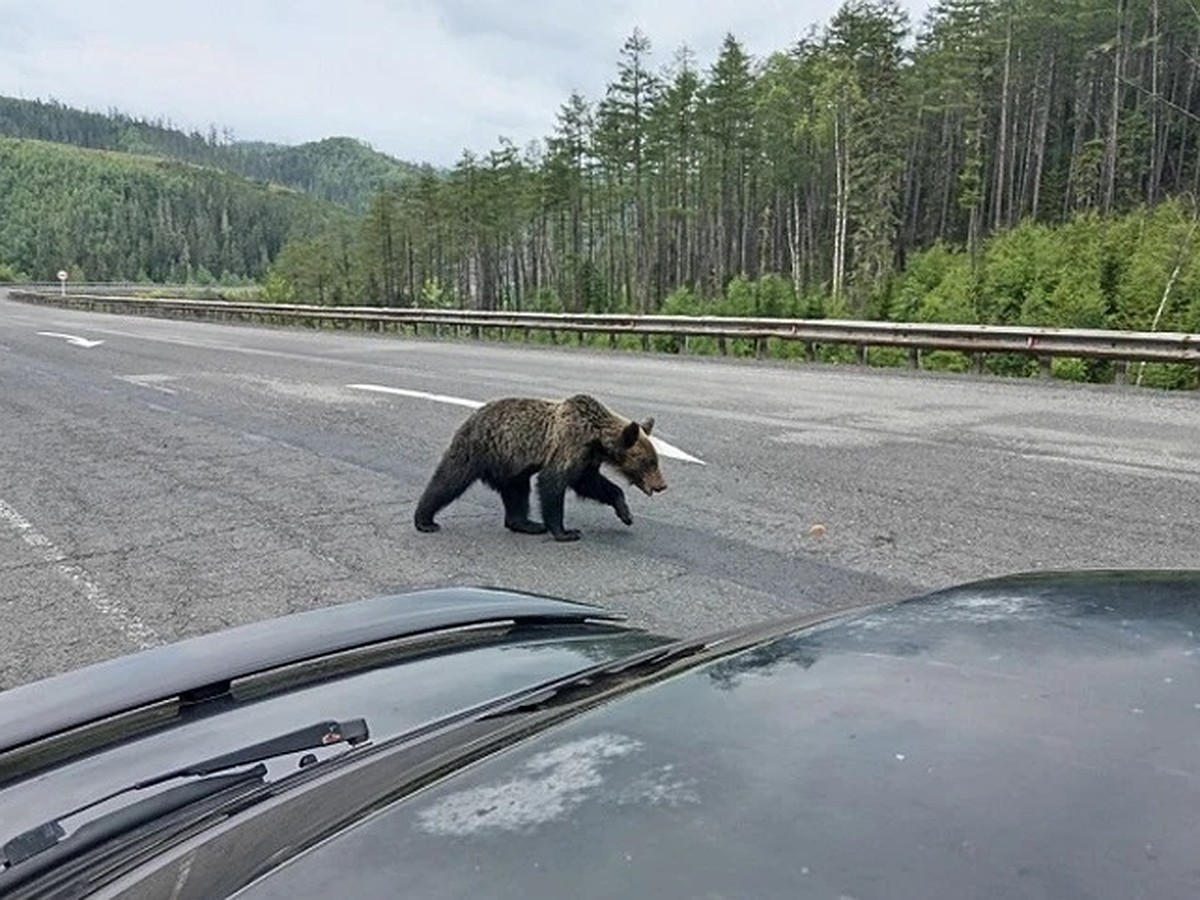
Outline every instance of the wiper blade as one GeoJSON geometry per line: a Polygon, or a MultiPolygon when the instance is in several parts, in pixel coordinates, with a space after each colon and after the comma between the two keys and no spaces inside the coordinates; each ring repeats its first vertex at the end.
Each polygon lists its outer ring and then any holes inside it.
{"type": "Polygon", "coordinates": [[[617,683],[633,684],[650,678],[677,661],[701,653],[714,643],[703,639],[685,640],[639,652],[627,657],[594,667],[564,678],[539,690],[523,695],[511,703],[505,704],[480,716],[479,721],[522,715],[572,703],[584,697],[610,688],[617,683]]]}
{"type": "MultiPolygon", "coordinates": [[[[262,784],[268,768],[261,762],[252,769],[230,774],[213,776],[174,787],[88,821],[67,836],[58,820],[46,823],[15,837],[4,846],[5,863],[4,872],[12,872],[12,867],[38,856],[37,865],[44,867],[77,855],[111,838],[121,835],[199,801],[236,788],[256,788],[262,784]]],[[[19,872],[26,875],[23,865],[19,872]]]]}
{"type": "MultiPolygon", "coordinates": [[[[149,787],[170,780],[187,776],[212,774],[219,771],[265,760],[290,753],[344,742],[354,746],[368,739],[369,732],[365,719],[359,718],[343,722],[331,721],[318,722],[310,726],[164,773],[139,782],[117,793],[149,787]]],[[[101,800],[82,808],[89,808],[101,800]]]]}
{"type": "MultiPolygon", "coordinates": [[[[353,746],[369,739],[369,731],[365,719],[359,718],[340,722],[328,720],[223,754],[212,757],[138,781],[60,815],[55,819],[30,829],[8,840],[0,849],[0,866],[8,868],[57,845],[67,834],[61,822],[122,795],[155,786],[171,780],[193,776],[203,776],[288,754],[345,742],[353,746]]],[[[166,806],[159,814],[167,812],[227,787],[214,778],[159,794],[166,806]],[[194,788],[198,795],[192,798],[185,788],[194,788]],[[174,802],[167,798],[168,794],[184,799],[174,802]]],[[[153,811],[152,803],[160,798],[154,797],[128,808],[153,811]]],[[[265,775],[265,767],[260,766],[250,772],[230,777],[235,780],[253,774],[260,767],[265,775]]],[[[80,827],[77,833],[109,817],[102,818],[80,827]]],[[[109,815],[119,815],[128,810],[119,810],[109,815]]]]}

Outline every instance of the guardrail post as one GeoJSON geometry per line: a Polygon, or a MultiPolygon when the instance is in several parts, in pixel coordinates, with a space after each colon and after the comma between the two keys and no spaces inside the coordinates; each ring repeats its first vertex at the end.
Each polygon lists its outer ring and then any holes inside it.
{"type": "Polygon", "coordinates": [[[971,353],[971,370],[977,374],[984,374],[985,368],[984,364],[985,360],[985,355],[979,352],[971,353]]]}
{"type": "Polygon", "coordinates": [[[718,336],[718,347],[720,355],[725,356],[727,355],[727,345],[726,336],[723,334],[718,336]]]}
{"type": "Polygon", "coordinates": [[[817,358],[817,349],[815,343],[807,340],[804,344],[804,357],[807,362],[815,362],[817,358]]]}
{"type": "Polygon", "coordinates": [[[763,337],[757,337],[754,339],[755,343],[755,355],[757,359],[764,359],[766,356],[766,349],[767,339],[763,337]]]}
{"type": "Polygon", "coordinates": [[[1038,359],[1039,367],[1039,378],[1052,378],[1052,357],[1045,355],[1039,355],[1038,359]]]}
{"type": "Polygon", "coordinates": [[[908,353],[908,363],[910,368],[916,369],[920,368],[920,347],[910,347],[908,353]]]}
{"type": "Polygon", "coordinates": [[[859,343],[855,345],[855,358],[858,365],[863,366],[867,365],[867,348],[865,344],[859,343]]]}
{"type": "Polygon", "coordinates": [[[609,345],[610,349],[614,350],[618,347],[617,333],[613,331],[609,333],[609,345]]]}
{"type": "Polygon", "coordinates": [[[1125,360],[1114,360],[1114,383],[1121,385],[1129,385],[1128,362],[1125,360]]]}

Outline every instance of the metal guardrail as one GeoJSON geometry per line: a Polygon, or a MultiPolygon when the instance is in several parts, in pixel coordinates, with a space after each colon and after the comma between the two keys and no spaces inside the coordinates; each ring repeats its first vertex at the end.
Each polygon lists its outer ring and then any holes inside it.
{"type": "Polygon", "coordinates": [[[1055,356],[1115,361],[1118,381],[1125,381],[1129,362],[1150,362],[1200,365],[1200,334],[924,323],[701,316],[630,315],[415,309],[388,307],[338,307],[173,298],[168,299],[71,293],[61,296],[55,291],[9,290],[13,299],[107,312],[275,323],[324,324],[378,330],[431,326],[439,336],[448,329],[457,336],[466,328],[477,338],[486,330],[498,330],[503,338],[515,330],[527,337],[531,331],[547,331],[556,339],[559,334],[608,334],[613,347],[619,335],[639,335],[648,349],[651,336],[677,336],[685,352],[688,339],[701,337],[715,340],[721,353],[727,352],[729,340],[752,340],[759,356],[765,355],[767,340],[802,342],[808,358],[815,360],[819,346],[853,346],[858,362],[866,362],[870,346],[907,349],[909,366],[918,367],[921,351],[955,351],[971,355],[980,371],[985,354],[1021,354],[1039,359],[1041,375],[1050,376],[1050,363],[1055,356]]]}
{"type": "MultiPolygon", "coordinates": [[[[175,284],[165,284],[146,282],[68,282],[65,288],[71,292],[105,291],[115,294],[123,294],[127,292],[141,290],[187,292],[209,289],[197,285],[175,284]]],[[[40,282],[22,282],[6,286],[19,290],[42,291],[58,293],[63,285],[58,281],[44,281],[40,282]]],[[[218,290],[219,286],[214,286],[212,290],[218,290]]]]}
{"type": "Polygon", "coordinates": [[[176,284],[137,282],[71,282],[65,283],[54,282],[28,282],[0,284],[0,288],[15,292],[26,291],[62,296],[100,294],[111,296],[140,296],[167,298],[187,298],[208,299],[242,295],[259,290],[254,284],[238,285],[221,285],[176,284]]]}

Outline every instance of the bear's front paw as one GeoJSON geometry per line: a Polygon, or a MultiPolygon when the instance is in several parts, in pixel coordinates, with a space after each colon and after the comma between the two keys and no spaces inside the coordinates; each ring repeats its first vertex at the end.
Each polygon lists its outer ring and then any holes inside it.
{"type": "Polygon", "coordinates": [[[506,522],[506,527],[510,530],[519,533],[537,535],[545,533],[548,529],[543,523],[527,519],[522,520],[506,522]]]}

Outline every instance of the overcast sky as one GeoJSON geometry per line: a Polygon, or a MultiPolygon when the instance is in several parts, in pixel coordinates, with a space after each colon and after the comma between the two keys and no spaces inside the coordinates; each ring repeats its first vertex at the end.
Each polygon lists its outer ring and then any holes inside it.
{"type": "MultiPolygon", "coordinates": [[[[614,77],[621,44],[637,25],[651,39],[653,67],[668,64],[677,46],[689,44],[703,69],[712,63],[725,32],[732,32],[755,58],[789,46],[813,24],[825,25],[842,0],[436,0],[0,0],[0,94],[61,102],[102,112],[114,108],[140,118],[165,118],[186,129],[230,128],[236,138],[296,143],[334,135],[351,135],[399,158],[449,166],[466,147],[484,154],[504,135],[521,145],[551,133],[557,110],[573,89],[595,101],[614,77]]],[[[930,0],[900,0],[917,22],[930,0]]]]}

